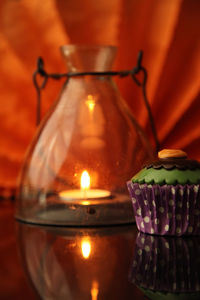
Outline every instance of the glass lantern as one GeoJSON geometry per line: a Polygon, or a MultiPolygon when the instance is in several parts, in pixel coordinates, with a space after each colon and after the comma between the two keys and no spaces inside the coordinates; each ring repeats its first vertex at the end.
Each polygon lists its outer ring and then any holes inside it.
{"type": "MultiPolygon", "coordinates": [[[[72,77],[65,83],[58,99],[39,126],[37,133],[30,147],[21,172],[17,198],[16,219],[26,222],[38,224],[79,226],[119,224],[133,222],[133,213],[126,185],[127,180],[140,169],[142,164],[148,159],[152,159],[153,151],[141,128],[134,119],[131,112],[122,98],[111,76],[94,75],[72,77]]],[[[109,46],[82,46],[68,45],[60,48],[67,65],[69,72],[104,72],[110,70],[116,53],[116,48],[109,46]]]]}

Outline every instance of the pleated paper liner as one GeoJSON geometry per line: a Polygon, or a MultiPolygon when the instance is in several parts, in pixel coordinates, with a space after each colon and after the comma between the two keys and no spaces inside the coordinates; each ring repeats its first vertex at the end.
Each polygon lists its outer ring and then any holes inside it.
{"type": "Polygon", "coordinates": [[[165,185],[161,186],[157,184],[153,185],[141,184],[130,182],[127,183],[129,192],[131,197],[137,226],[139,231],[146,233],[158,235],[170,235],[174,236],[189,235],[200,235],[200,185],[181,185],[179,184],[175,186],[171,185],[165,185]]]}

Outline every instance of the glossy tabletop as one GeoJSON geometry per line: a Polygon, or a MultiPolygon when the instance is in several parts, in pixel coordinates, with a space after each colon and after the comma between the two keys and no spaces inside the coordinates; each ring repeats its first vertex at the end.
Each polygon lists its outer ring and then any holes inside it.
{"type": "Polygon", "coordinates": [[[38,299],[100,300],[149,299],[200,299],[199,293],[200,289],[200,237],[177,238],[161,237],[139,234],[135,225],[92,228],[76,228],[37,226],[15,222],[13,216],[14,203],[1,201],[1,222],[0,291],[0,299],[27,299],[31,300],[38,299]]]}

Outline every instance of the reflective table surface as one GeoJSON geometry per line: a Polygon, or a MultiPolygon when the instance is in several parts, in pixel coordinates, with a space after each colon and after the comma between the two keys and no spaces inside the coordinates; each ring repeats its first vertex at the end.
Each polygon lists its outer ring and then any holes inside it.
{"type": "Polygon", "coordinates": [[[91,228],[77,228],[39,227],[22,224],[19,223],[17,227],[19,245],[23,260],[24,267],[40,297],[44,299],[132,299],[133,295],[138,295],[139,299],[142,294],[129,279],[133,255],[135,240],[137,232],[135,226],[121,227],[91,228]]]}
{"type": "MultiPolygon", "coordinates": [[[[0,277],[5,282],[7,275],[8,286],[2,285],[2,280],[0,284],[1,299],[27,299],[31,300],[42,299],[96,300],[107,299],[111,300],[148,299],[200,299],[200,237],[177,238],[152,236],[139,233],[135,225],[92,228],[67,228],[36,226],[13,221],[13,230],[10,234],[12,241],[7,247],[1,248],[1,254],[0,263],[5,267],[0,269],[0,277]],[[17,265],[13,273],[11,261],[18,251],[17,265]],[[10,289],[15,281],[15,290],[10,289]],[[6,265],[11,268],[5,272],[6,265]]],[[[12,206],[10,212],[10,221],[12,214],[12,206]]],[[[7,230],[1,226],[1,231],[7,230]]]]}

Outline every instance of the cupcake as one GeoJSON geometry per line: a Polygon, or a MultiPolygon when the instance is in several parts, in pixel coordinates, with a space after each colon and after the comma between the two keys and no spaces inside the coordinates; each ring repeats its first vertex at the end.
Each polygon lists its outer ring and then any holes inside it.
{"type": "Polygon", "coordinates": [[[139,233],[136,240],[136,244],[132,266],[130,271],[129,280],[140,288],[151,299],[194,299],[200,299],[200,273],[200,237],[163,237],[157,236],[153,237],[142,233],[139,233]]]}
{"type": "Polygon", "coordinates": [[[194,160],[187,159],[187,154],[180,150],[165,149],[158,153],[158,161],[153,162],[148,164],[127,183],[129,192],[131,197],[137,226],[139,231],[150,234],[179,236],[184,235],[200,235],[200,163],[194,160]]]}

